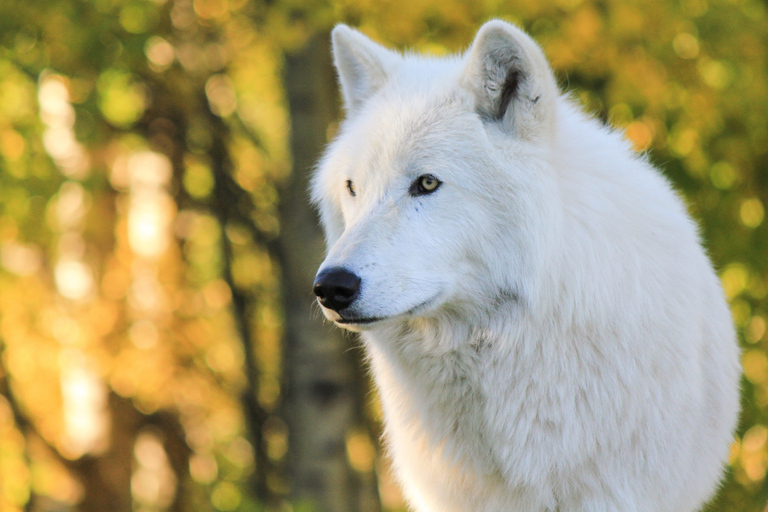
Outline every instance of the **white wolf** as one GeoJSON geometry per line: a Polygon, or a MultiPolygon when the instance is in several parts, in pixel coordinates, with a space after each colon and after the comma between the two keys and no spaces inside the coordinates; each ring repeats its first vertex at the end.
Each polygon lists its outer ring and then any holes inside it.
{"type": "Polygon", "coordinates": [[[466,54],[445,59],[397,54],[341,24],[333,32],[333,51],[348,116],[320,164],[311,189],[326,232],[329,251],[313,287],[326,316],[340,326],[361,332],[383,404],[387,444],[409,503],[421,512],[688,512],[700,509],[716,489],[729,451],[739,406],[739,354],[729,313],[720,285],[681,201],[655,169],[617,134],[584,115],[560,93],[542,50],[524,32],[500,20],[484,24],[466,54]]]}

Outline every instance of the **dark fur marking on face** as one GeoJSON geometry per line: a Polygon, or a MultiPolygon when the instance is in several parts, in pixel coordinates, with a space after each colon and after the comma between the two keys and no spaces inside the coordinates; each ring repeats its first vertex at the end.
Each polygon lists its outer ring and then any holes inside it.
{"type": "Polygon", "coordinates": [[[499,289],[493,300],[494,305],[497,309],[501,307],[506,304],[519,302],[520,298],[518,293],[516,291],[509,289],[499,289]]]}
{"type": "Polygon", "coordinates": [[[476,333],[476,334],[471,337],[470,344],[476,354],[480,354],[486,348],[491,345],[491,341],[488,337],[484,335],[480,335],[476,333]]]}
{"type": "Polygon", "coordinates": [[[406,322],[401,325],[398,333],[398,337],[401,339],[413,336],[414,333],[414,329],[406,322]]]}

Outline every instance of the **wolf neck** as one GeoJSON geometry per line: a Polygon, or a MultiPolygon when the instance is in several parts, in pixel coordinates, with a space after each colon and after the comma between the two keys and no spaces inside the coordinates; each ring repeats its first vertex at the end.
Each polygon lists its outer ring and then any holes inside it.
{"type": "Polygon", "coordinates": [[[489,466],[491,447],[486,445],[485,436],[482,431],[487,386],[484,377],[496,358],[497,340],[507,337],[489,324],[496,324],[503,329],[504,322],[491,322],[483,327],[466,322],[415,319],[389,329],[363,334],[371,359],[373,374],[381,394],[388,440],[393,445],[407,445],[422,448],[427,456],[439,458],[445,467],[470,465],[474,474],[496,473],[497,469],[489,466]]]}

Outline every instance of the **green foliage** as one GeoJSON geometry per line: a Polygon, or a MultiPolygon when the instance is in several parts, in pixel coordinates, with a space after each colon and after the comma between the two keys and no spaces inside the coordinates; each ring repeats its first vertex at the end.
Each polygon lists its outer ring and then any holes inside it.
{"type": "Polygon", "coordinates": [[[141,85],[128,73],[115,69],[109,69],[100,74],[96,86],[98,93],[98,104],[104,118],[111,124],[120,128],[127,128],[141,117],[145,109],[145,93],[141,85]]]}

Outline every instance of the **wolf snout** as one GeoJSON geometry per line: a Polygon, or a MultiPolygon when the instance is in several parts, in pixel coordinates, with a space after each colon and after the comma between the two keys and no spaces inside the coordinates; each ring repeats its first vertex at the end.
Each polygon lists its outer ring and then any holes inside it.
{"type": "Polygon", "coordinates": [[[313,290],[321,305],[327,308],[338,312],[352,304],[356,300],[360,288],[361,280],[357,275],[343,268],[336,267],[323,270],[316,277],[314,283],[313,290]]]}

